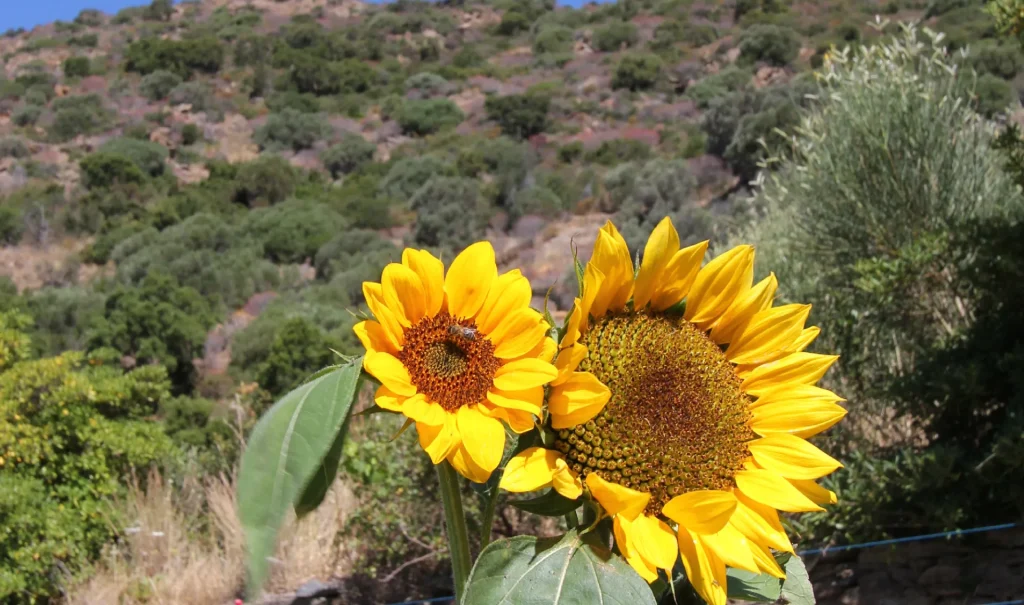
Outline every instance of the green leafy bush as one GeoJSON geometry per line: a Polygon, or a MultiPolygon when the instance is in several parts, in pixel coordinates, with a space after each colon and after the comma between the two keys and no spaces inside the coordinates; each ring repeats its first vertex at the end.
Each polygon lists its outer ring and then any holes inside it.
{"type": "Polygon", "coordinates": [[[14,110],[11,116],[12,122],[16,125],[22,127],[32,126],[38,121],[42,114],[43,108],[37,105],[23,104],[14,110]]]}
{"type": "Polygon", "coordinates": [[[188,78],[195,72],[211,74],[220,71],[224,57],[224,44],[214,37],[203,37],[179,40],[156,38],[144,38],[131,43],[125,50],[124,67],[126,71],[148,74],[160,70],[170,71],[183,78],[188,78]]]}
{"type": "Polygon", "coordinates": [[[973,46],[965,62],[980,74],[991,74],[1007,80],[1012,80],[1024,64],[1024,59],[1019,48],[1012,44],[981,43],[973,46]]]}
{"type": "Polygon", "coordinates": [[[294,168],[285,160],[279,156],[273,155],[265,155],[239,167],[237,177],[237,188],[234,200],[250,207],[275,204],[284,200],[294,192],[298,180],[294,168]]]}
{"type": "Polygon", "coordinates": [[[145,75],[140,82],[139,89],[140,93],[146,98],[151,101],[156,101],[164,99],[168,97],[172,91],[182,83],[182,78],[177,74],[173,72],[165,70],[157,70],[145,75]]]}
{"type": "Polygon", "coordinates": [[[347,227],[347,222],[339,213],[320,203],[298,200],[292,200],[267,208],[257,209],[250,212],[240,226],[241,232],[262,244],[266,258],[276,263],[300,263],[307,259],[312,259],[321,247],[347,227]]]}
{"type": "Polygon", "coordinates": [[[116,138],[109,141],[100,146],[99,152],[120,155],[130,160],[145,174],[152,177],[159,176],[165,172],[168,153],[167,148],[157,143],[133,138],[116,138]]]}
{"type": "Polygon", "coordinates": [[[496,30],[500,35],[508,36],[512,36],[518,33],[529,29],[531,21],[526,15],[516,10],[510,10],[505,12],[496,30]]]}
{"type": "Polygon", "coordinates": [[[586,153],[585,158],[589,161],[608,166],[612,166],[629,161],[643,160],[649,158],[652,154],[651,147],[642,141],[631,139],[612,139],[601,143],[598,148],[586,153]]]}
{"type": "Polygon", "coordinates": [[[973,105],[978,113],[990,117],[1007,109],[1010,104],[1016,100],[1016,96],[1010,84],[998,76],[991,74],[984,74],[978,77],[974,85],[972,97],[973,105]]]}
{"type": "MultiPolygon", "coordinates": [[[[389,260],[400,257],[400,251],[388,240],[383,238],[376,232],[366,229],[354,229],[338,233],[317,251],[314,262],[318,278],[328,281],[341,273],[366,265],[365,273],[372,273],[376,265],[361,258],[369,255],[382,256],[389,260]]],[[[358,291],[348,300],[357,302],[362,292],[358,291]]],[[[362,281],[372,281],[372,274],[362,281]]]]}
{"type": "Polygon", "coordinates": [[[310,148],[319,140],[329,137],[332,133],[332,129],[321,115],[304,113],[287,107],[279,113],[271,114],[263,125],[256,130],[252,138],[263,149],[278,151],[286,149],[299,150],[310,148]]]}
{"type": "Polygon", "coordinates": [[[597,28],[593,31],[592,43],[596,49],[606,53],[634,46],[639,38],[636,26],[630,21],[613,20],[607,24],[597,28]]]}
{"type": "Polygon", "coordinates": [[[574,141],[562,146],[558,150],[558,154],[559,160],[565,163],[571,163],[582,157],[584,150],[583,142],[578,141],[574,141]]]}
{"type": "Polygon", "coordinates": [[[5,245],[10,245],[17,244],[21,239],[24,229],[24,218],[21,210],[13,207],[4,205],[0,207],[0,244],[5,245]]]}
{"type": "Polygon", "coordinates": [[[102,315],[106,298],[105,294],[84,286],[67,286],[63,287],[45,287],[25,293],[26,310],[33,319],[33,325],[30,332],[34,348],[42,356],[57,355],[70,350],[85,350],[89,331],[95,320],[102,315]]]}
{"type": "Polygon", "coordinates": [[[491,216],[490,206],[480,193],[476,181],[464,178],[436,176],[427,181],[412,197],[410,204],[417,216],[413,231],[413,237],[417,244],[428,246],[441,246],[456,250],[464,248],[481,237],[491,216]]]}
{"type": "Polygon", "coordinates": [[[70,57],[63,62],[62,69],[65,77],[72,78],[89,76],[91,72],[91,63],[88,57],[81,56],[77,57],[70,57]]]}
{"type": "Polygon", "coordinates": [[[48,131],[54,140],[61,142],[67,141],[77,136],[97,132],[106,126],[110,119],[110,113],[99,96],[94,94],[80,96],[72,96],[56,99],[53,103],[52,107],[55,112],[53,124],[48,131]]]}
{"type": "Polygon", "coordinates": [[[549,188],[541,186],[535,186],[518,191],[514,196],[512,202],[509,206],[509,217],[514,221],[526,215],[537,215],[549,218],[556,217],[567,210],[566,206],[562,199],[549,188]]]}
{"type": "Polygon", "coordinates": [[[310,374],[327,366],[336,358],[330,350],[330,344],[317,327],[304,318],[298,317],[287,321],[282,325],[268,351],[266,358],[257,368],[255,378],[262,388],[275,395],[282,395],[303,382],[310,374]]]}
{"type": "Polygon", "coordinates": [[[75,17],[74,22],[81,25],[89,27],[98,27],[104,24],[104,16],[102,12],[96,9],[87,8],[80,11],[78,15],[75,17]]]}
{"type": "Polygon", "coordinates": [[[321,109],[320,103],[315,95],[308,93],[301,93],[296,91],[288,90],[271,95],[266,101],[267,108],[274,112],[280,112],[288,108],[304,113],[318,113],[321,109]]]}
{"type": "Polygon", "coordinates": [[[543,26],[538,29],[534,35],[532,46],[532,50],[534,55],[571,53],[573,51],[574,39],[573,30],[567,27],[555,24],[556,25],[543,26]]]}
{"type": "Polygon", "coordinates": [[[459,108],[451,101],[445,98],[435,98],[437,99],[414,100],[408,100],[401,106],[396,119],[405,134],[422,136],[435,133],[444,129],[453,128],[463,121],[465,116],[459,108]]]}
{"type": "Polygon", "coordinates": [[[376,150],[376,146],[358,134],[345,134],[339,143],[325,150],[321,155],[321,159],[328,170],[336,178],[354,171],[373,160],[376,150]]]}
{"type": "Polygon", "coordinates": [[[185,146],[190,146],[201,140],[203,136],[201,129],[195,123],[188,123],[183,125],[181,131],[181,143],[185,146]]]}
{"type": "Polygon", "coordinates": [[[405,80],[404,87],[406,93],[414,92],[424,97],[431,97],[444,95],[452,88],[447,80],[441,76],[431,72],[420,72],[411,76],[405,80]]]}
{"type": "Polygon", "coordinates": [[[168,102],[172,105],[189,104],[193,112],[210,112],[216,109],[216,104],[212,89],[206,83],[196,81],[192,82],[184,82],[174,87],[168,94],[168,102]]]}
{"type": "Polygon", "coordinates": [[[146,177],[137,165],[128,158],[120,154],[105,152],[91,153],[80,161],[79,166],[81,171],[82,183],[87,189],[95,189],[108,188],[119,184],[123,185],[132,183],[139,184],[145,181],[146,177]]]}
{"type": "Polygon", "coordinates": [[[769,24],[756,24],[744,30],[739,39],[740,58],[749,61],[763,61],[773,65],[782,66],[788,65],[797,57],[800,47],[800,41],[797,33],[788,27],[769,24]]]}
{"type": "Polygon", "coordinates": [[[542,94],[529,94],[519,95],[489,96],[485,101],[485,109],[489,118],[499,124],[503,133],[509,136],[520,138],[526,138],[544,131],[548,125],[548,114],[550,103],[550,97],[542,94]]]}
{"type": "Polygon", "coordinates": [[[702,109],[707,109],[715,99],[726,97],[729,93],[734,92],[750,85],[752,77],[748,70],[734,66],[730,66],[715,74],[709,75],[686,89],[686,96],[691,99],[702,109]]]}
{"type": "Polygon", "coordinates": [[[0,158],[22,158],[27,157],[30,153],[29,147],[22,138],[15,136],[5,136],[0,138],[0,158]]]}
{"type": "Polygon", "coordinates": [[[618,210],[615,221],[631,249],[640,250],[658,222],[667,216],[673,220],[682,242],[689,244],[709,238],[713,233],[711,212],[698,206],[693,198],[696,188],[696,180],[683,160],[654,159],[641,163],[630,163],[619,166],[607,175],[605,183],[611,202],[611,207],[618,210]]]}
{"type": "Polygon", "coordinates": [[[646,53],[635,53],[624,56],[616,66],[612,82],[612,88],[626,88],[632,90],[641,90],[650,88],[656,83],[660,75],[662,67],[662,61],[657,55],[646,53]]]}
{"type": "Polygon", "coordinates": [[[440,159],[431,155],[424,155],[399,159],[393,163],[385,176],[379,184],[379,190],[385,197],[398,200],[406,201],[410,200],[417,190],[435,175],[451,175],[451,169],[440,159]]]}

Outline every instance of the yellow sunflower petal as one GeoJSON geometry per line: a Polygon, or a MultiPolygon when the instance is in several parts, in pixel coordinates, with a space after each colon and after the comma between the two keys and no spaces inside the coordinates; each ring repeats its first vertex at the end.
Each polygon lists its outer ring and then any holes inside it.
{"type": "Polygon", "coordinates": [[[393,351],[399,351],[404,343],[404,328],[393,311],[389,309],[384,301],[382,285],[372,282],[363,282],[363,295],[370,310],[382,327],[385,336],[390,344],[393,351]]]}
{"type": "Polygon", "coordinates": [[[790,347],[791,352],[803,351],[816,339],[820,332],[820,328],[816,326],[812,326],[804,329],[801,334],[790,347]]]}
{"type": "Polygon", "coordinates": [[[551,389],[548,406],[552,419],[552,428],[557,429],[569,428],[584,423],[593,418],[604,408],[611,396],[611,391],[594,375],[588,372],[574,372],[565,381],[551,389]]]}
{"type": "Polygon", "coordinates": [[[655,517],[642,514],[632,521],[623,518],[624,529],[632,544],[643,558],[655,567],[669,570],[673,568],[678,555],[678,547],[675,535],[671,528],[664,522],[655,517]]]}
{"type": "Polygon", "coordinates": [[[614,311],[621,310],[632,295],[633,279],[633,266],[626,243],[613,224],[609,220],[599,232],[592,256],[589,263],[598,269],[605,277],[590,309],[590,314],[595,317],[603,316],[609,310],[614,311]]]}
{"type": "Polygon", "coordinates": [[[431,459],[434,464],[438,464],[449,456],[461,443],[455,426],[454,419],[449,416],[442,425],[432,425],[417,423],[416,428],[420,445],[431,459]]]}
{"type": "Polygon", "coordinates": [[[768,277],[753,286],[744,296],[739,298],[729,307],[715,326],[711,333],[712,340],[720,344],[728,343],[738,337],[756,314],[761,311],[770,307],[777,289],[777,279],[773,272],[768,277]]]}
{"type": "Polygon", "coordinates": [[[537,359],[525,358],[506,363],[497,370],[494,380],[494,385],[497,389],[505,391],[513,391],[524,390],[547,384],[557,376],[557,371],[551,363],[537,359]]]}
{"type": "Polygon", "coordinates": [[[449,413],[443,409],[440,405],[435,402],[429,402],[422,393],[418,393],[405,401],[401,411],[409,418],[419,423],[436,426],[445,423],[449,413]]]}
{"type": "Polygon", "coordinates": [[[643,259],[635,281],[633,297],[634,303],[634,310],[642,310],[651,299],[657,287],[657,283],[664,279],[665,268],[671,260],[674,254],[679,251],[679,239],[678,234],[670,218],[665,216],[659,223],[652,232],[646,244],[643,259]]]}
{"type": "MultiPolygon", "coordinates": [[[[593,263],[588,263],[584,270],[583,288],[581,298],[577,299],[577,307],[578,311],[577,326],[580,332],[585,331],[588,325],[589,317],[594,315],[593,308],[595,301],[602,291],[606,280],[605,274],[593,263]]],[[[572,336],[571,341],[575,341],[578,334],[574,334],[571,330],[566,333],[567,337],[572,336]]],[[[574,323],[571,318],[570,324],[574,323]]]]}
{"type": "Polygon", "coordinates": [[[745,570],[757,574],[759,570],[751,552],[749,540],[731,524],[726,524],[720,531],[713,534],[700,535],[701,540],[707,548],[714,552],[719,559],[727,566],[745,570]]]}
{"type": "Polygon", "coordinates": [[[375,403],[380,407],[389,411],[402,412],[402,406],[409,397],[397,394],[386,387],[382,385],[375,391],[375,403]]]}
{"type": "Polygon", "coordinates": [[[574,474],[563,458],[559,457],[555,463],[556,468],[552,478],[552,486],[561,495],[572,500],[579,498],[582,494],[583,488],[583,484],[579,477],[574,474]]]}
{"type": "Polygon", "coordinates": [[[456,414],[457,427],[464,448],[472,460],[477,466],[486,471],[488,476],[499,464],[504,451],[505,437],[504,429],[499,421],[484,414],[474,405],[468,405],[459,408],[456,414]]]}
{"type": "Polygon", "coordinates": [[[800,335],[812,305],[791,304],[767,309],[756,313],[744,330],[726,349],[726,358],[737,364],[761,364],[777,359],[787,353],[787,349],[800,335]]]}
{"type": "Polygon", "coordinates": [[[423,285],[418,276],[413,270],[400,263],[389,263],[384,269],[382,277],[382,292],[388,308],[394,311],[399,321],[404,327],[408,327],[423,318],[426,312],[426,295],[423,285]]]}
{"type": "Polygon", "coordinates": [[[837,498],[835,493],[819,485],[814,480],[805,480],[791,479],[787,481],[811,501],[822,506],[836,504],[837,498]]]}
{"type": "Polygon", "coordinates": [[[712,328],[716,322],[728,308],[735,299],[744,295],[752,284],[754,251],[752,246],[740,245],[722,254],[711,261],[699,271],[687,299],[685,318],[702,329],[712,328]]]}
{"type": "Polygon", "coordinates": [[[494,405],[489,401],[484,401],[478,404],[478,408],[484,415],[505,422],[516,434],[521,434],[535,428],[536,424],[532,413],[510,409],[494,405]]]}
{"type": "Polygon", "coordinates": [[[834,393],[823,388],[808,384],[792,383],[784,383],[777,386],[761,390],[759,397],[748,406],[752,409],[760,407],[782,404],[791,405],[796,405],[808,403],[833,403],[845,400],[834,393]]]}
{"type": "Polygon", "coordinates": [[[490,334],[498,330],[503,322],[517,311],[529,308],[532,297],[532,290],[528,279],[522,275],[519,270],[514,270],[501,275],[496,278],[478,315],[476,322],[479,329],[486,334],[490,334]]]}
{"type": "Polygon", "coordinates": [[[824,510],[810,499],[801,491],[776,472],[765,469],[741,470],[734,476],[738,489],[752,500],[787,512],[804,512],[819,511],[824,510]]]}
{"type": "Polygon", "coordinates": [[[677,536],[679,549],[687,578],[691,584],[708,605],[726,605],[726,570],[725,565],[713,552],[709,552],[705,547],[698,536],[687,531],[684,527],[679,526],[677,536]]]}
{"type": "Polygon", "coordinates": [[[446,294],[449,312],[457,318],[470,318],[476,316],[482,307],[497,276],[494,249],[488,241],[473,243],[460,253],[453,261],[446,276],[444,289],[446,294]]]}
{"type": "Polygon", "coordinates": [[[543,316],[538,312],[528,307],[517,311],[503,321],[495,332],[487,336],[496,346],[494,356],[500,359],[513,359],[524,355],[536,347],[544,339],[550,328],[543,316]]]}
{"type": "Polygon", "coordinates": [[[384,329],[379,322],[371,320],[366,320],[358,323],[352,329],[368,353],[373,352],[397,353],[397,349],[389,339],[384,329]]]}
{"type": "Polygon", "coordinates": [[[680,302],[688,295],[700,269],[700,265],[708,246],[708,241],[704,241],[677,251],[672,257],[664,269],[663,274],[657,284],[651,300],[651,307],[655,310],[664,310],[680,302]]]}
{"type": "Polygon", "coordinates": [[[444,296],[444,267],[442,261],[425,250],[407,248],[403,251],[402,264],[408,267],[417,274],[423,287],[424,292],[425,312],[427,316],[434,316],[440,311],[444,296]]]}
{"type": "Polygon", "coordinates": [[[376,352],[378,353],[368,353],[364,358],[363,368],[390,390],[400,395],[412,396],[418,391],[411,381],[411,377],[408,371],[396,357],[388,353],[376,352]]]}
{"type": "Polygon", "coordinates": [[[657,569],[642,557],[637,550],[632,544],[624,529],[624,524],[628,526],[629,520],[619,516],[616,516],[613,521],[613,531],[617,545],[623,556],[633,569],[645,580],[649,583],[654,582],[658,577],[657,569]]]}
{"type": "Polygon", "coordinates": [[[715,490],[698,490],[676,496],[664,505],[662,510],[663,514],[693,532],[704,534],[711,534],[720,531],[728,522],[737,506],[736,497],[730,492],[715,490]]]}
{"type": "Polygon", "coordinates": [[[650,494],[637,491],[615,483],[604,480],[596,473],[591,473],[586,476],[586,484],[593,496],[601,505],[610,516],[621,514],[628,519],[635,519],[644,509],[650,500],[650,494]]]}
{"type": "Polygon", "coordinates": [[[551,363],[553,362],[557,350],[557,345],[553,339],[549,336],[541,341],[538,345],[523,357],[527,357],[536,358],[551,363]]]}
{"type": "Polygon", "coordinates": [[[757,503],[742,495],[742,493],[737,493],[737,508],[729,522],[739,531],[750,539],[753,543],[765,545],[780,551],[793,552],[793,547],[780,522],[777,511],[770,507],[757,503]]]}
{"type": "Polygon", "coordinates": [[[514,456],[506,463],[499,487],[510,492],[518,493],[534,491],[551,486],[553,478],[557,471],[556,461],[562,457],[557,451],[539,447],[533,447],[525,450],[514,456]]]}
{"type": "Polygon", "coordinates": [[[781,568],[769,550],[753,542],[749,542],[748,544],[757,568],[757,573],[765,573],[779,579],[786,579],[785,571],[781,568]]]}
{"type": "Polygon", "coordinates": [[[492,388],[487,394],[488,401],[497,406],[510,409],[523,411],[540,416],[544,393],[542,385],[527,389],[516,391],[505,391],[492,388]]]}
{"type": "Polygon", "coordinates": [[[842,464],[802,438],[786,434],[778,434],[768,436],[749,442],[748,447],[755,461],[763,468],[774,471],[789,479],[800,479],[813,480],[829,474],[842,467],[842,464]]]}
{"type": "Polygon", "coordinates": [[[775,361],[757,367],[741,377],[743,381],[741,387],[743,391],[754,396],[758,396],[772,388],[788,384],[803,384],[810,385],[816,383],[835,362],[838,356],[799,352],[793,353],[775,361]]]}
{"type": "Polygon", "coordinates": [[[574,343],[569,347],[561,351],[555,361],[555,365],[558,371],[558,376],[551,384],[554,386],[564,383],[575,371],[579,364],[587,356],[587,347],[579,343],[574,343]]]}
{"type": "Polygon", "coordinates": [[[464,443],[460,443],[449,455],[447,459],[456,471],[471,481],[478,483],[484,483],[489,479],[491,472],[481,467],[472,457],[469,453],[464,443]]]}

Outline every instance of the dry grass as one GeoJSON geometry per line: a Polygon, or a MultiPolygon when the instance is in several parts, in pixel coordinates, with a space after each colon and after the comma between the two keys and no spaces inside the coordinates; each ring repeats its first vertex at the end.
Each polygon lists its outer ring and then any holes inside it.
{"type": "MultiPolygon", "coordinates": [[[[132,483],[125,505],[135,524],[123,531],[121,540],[110,547],[90,577],[69,588],[68,605],[159,604],[222,605],[233,601],[239,594],[244,581],[244,540],[237,512],[233,480],[224,477],[188,482],[174,489],[157,472],[151,472],[143,488],[137,480],[132,483]]],[[[349,565],[344,546],[336,539],[348,513],[356,504],[353,493],[338,481],[329,493],[323,505],[300,522],[289,521],[282,534],[268,591],[291,591],[310,578],[326,579],[344,573],[349,565]]]]}

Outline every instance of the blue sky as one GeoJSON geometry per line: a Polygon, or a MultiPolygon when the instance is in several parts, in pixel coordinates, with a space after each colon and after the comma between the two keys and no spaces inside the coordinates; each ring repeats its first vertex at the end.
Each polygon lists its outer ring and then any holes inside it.
{"type": "MultiPolygon", "coordinates": [[[[71,21],[83,8],[94,8],[112,14],[125,7],[149,4],[149,0],[0,0],[0,4],[4,5],[0,10],[0,32],[12,28],[23,27],[27,29],[56,20],[71,21]]],[[[558,4],[577,5],[581,4],[582,0],[561,0],[558,4]]]]}

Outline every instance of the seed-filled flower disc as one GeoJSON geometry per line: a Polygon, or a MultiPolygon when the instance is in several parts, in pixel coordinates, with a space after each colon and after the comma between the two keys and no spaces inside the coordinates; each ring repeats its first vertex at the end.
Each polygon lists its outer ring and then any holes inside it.
{"type": "Polygon", "coordinates": [[[441,261],[424,250],[405,249],[401,263],[391,263],[384,269],[381,283],[364,282],[364,297],[376,320],[363,321],[353,328],[367,351],[363,368],[382,383],[374,398],[380,407],[400,413],[415,421],[420,443],[435,464],[447,459],[461,474],[474,481],[485,482],[502,458],[505,436],[502,420],[519,434],[534,427],[534,416],[540,414],[544,395],[543,387],[557,375],[551,362],[557,346],[548,335],[549,326],[541,314],[529,307],[533,290],[518,270],[498,275],[493,247],[487,242],[474,243],[455,258],[446,275],[441,261]]]}
{"type": "Polygon", "coordinates": [[[565,496],[576,497],[584,486],[614,520],[614,532],[620,552],[641,576],[653,582],[659,568],[670,570],[680,554],[690,580],[705,600],[714,605],[726,603],[725,566],[785,577],[769,549],[793,552],[776,511],[814,511],[836,497],[813,481],[841,467],[839,463],[805,440],[839,421],[846,414],[838,396],[814,385],[837,358],[803,352],[819,330],[804,327],[810,305],[772,306],[776,285],[774,274],[753,285],[753,247],[738,246],[700,267],[708,242],[680,249],[678,235],[667,217],[650,235],[639,270],[635,272],[626,243],[611,223],[601,229],[558,354],[548,405],[554,438],[553,449],[531,448],[508,462],[501,486],[510,491],[530,491],[551,485],[565,496]]]}

